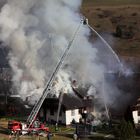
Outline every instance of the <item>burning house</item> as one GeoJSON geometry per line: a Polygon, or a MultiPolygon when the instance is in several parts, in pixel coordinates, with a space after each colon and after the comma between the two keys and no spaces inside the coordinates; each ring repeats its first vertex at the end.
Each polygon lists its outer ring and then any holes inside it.
{"type": "MultiPolygon", "coordinates": [[[[6,1],[1,4],[0,21],[1,34],[0,39],[9,47],[8,58],[9,64],[12,70],[12,84],[16,90],[16,91],[24,101],[28,95],[32,95],[30,101],[33,105],[37,99],[42,95],[42,92],[46,84],[49,79],[51,74],[67,46],[72,46],[71,50],[59,72],[56,76],[57,82],[59,83],[56,89],[58,93],[61,88],[66,88],[66,85],[70,85],[71,81],[70,79],[74,78],[78,81],[80,81],[80,85],[85,85],[89,84],[92,85],[99,86],[103,80],[104,74],[107,70],[106,65],[103,64],[101,60],[106,60],[106,58],[101,54],[105,54],[104,51],[106,49],[113,54],[111,59],[115,60],[114,65],[120,65],[119,59],[115,53],[103,38],[88,24],[87,20],[84,20],[83,25],[81,22],[80,6],[83,4],[81,0],[73,1],[75,0],[70,1],[64,0],[59,1],[55,0],[41,1],[33,0],[27,1],[29,0],[21,1],[15,0],[13,1],[6,1]],[[93,43],[88,39],[91,37],[91,30],[99,36],[103,43],[99,44],[98,40],[93,43]],[[98,50],[99,46],[103,46],[105,49],[98,50]]],[[[106,92],[105,96],[109,99],[111,96],[106,92]]],[[[110,84],[110,89],[112,86],[110,84]]],[[[115,66],[116,70],[118,70],[115,66]]]]}
{"type": "MultiPolygon", "coordinates": [[[[64,0],[49,0],[45,1],[31,0],[26,0],[22,1],[16,0],[12,1],[8,0],[1,6],[0,17],[0,38],[9,48],[8,56],[9,64],[12,70],[12,84],[24,102],[28,97],[28,102],[33,105],[37,100],[39,106],[34,110],[32,110],[29,123],[33,122],[38,111],[40,110],[40,118],[45,121],[52,122],[59,122],[68,125],[74,120],[78,122],[81,116],[94,111],[92,96],[82,95],[75,91],[77,98],[73,98],[72,95],[64,94],[60,108],[59,103],[59,98],[46,98],[49,89],[54,90],[57,95],[63,89],[66,91],[72,91],[71,82],[73,78],[79,81],[79,85],[84,87],[87,85],[94,86],[100,89],[97,96],[100,98],[104,98],[105,103],[109,105],[115,104],[118,105],[117,99],[120,99],[121,92],[116,85],[116,83],[110,82],[105,78],[105,73],[111,70],[116,72],[120,71],[120,65],[122,69],[122,65],[119,58],[108,43],[88,24],[87,20],[81,21],[80,7],[83,1],[79,0],[70,0],[72,1],[64,0]],[[99,37],[103,44],[100,44],[96,39],[93,44],[89,39],[91,36],[91,30],[99,37]],[[104,57],[105,52],[112,54],[109,58],[104,57]],[[108,62],[109,59],[113,60],[106,67],[105,61],[108,62]],[[104,47],[99,51],[99,46],[104,47]],[[112,68],[108,66],[115,66],[112,68]],[[55,86],[52,85],[56,82],[55,86]],[[60,112],[56,111],[60,109],[60,112]],[[69,50],[71,46],[71,50],[69,50]]],[[[67,94],[72,92],[63,92],[67,94]]]]}

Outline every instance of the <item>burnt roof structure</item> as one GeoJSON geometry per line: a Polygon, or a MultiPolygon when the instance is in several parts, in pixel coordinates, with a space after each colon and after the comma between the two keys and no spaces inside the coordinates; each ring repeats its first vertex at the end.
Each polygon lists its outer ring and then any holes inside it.
{"type": "MultiPolygon", "coordinates": [[[[68,94],[65,94],[63,95],[62,106],[67,110],[73,109],[80,108],[84,107],[84,104],[81,99],[78,98],[68,94]]],[[[44,103],[47,104],[45,106],[49,108],[53,108],[51,107],[57,108],[59,103],[59,98],[46,98],[44,103]]]]}
{"type": "Polygon", "coordinates": [[[62,106],[63,104],[66,108],[67,109],[73,109],[80,108],[84,107],[84,104],[81,99],[77,98],[77,97],[66,94],[64,94],[62,102],[62,106]]]}
{"type": "MultiPolygon", "coordinates": [[[[85,95],[87,94],[85,92],[84,94],[79,92],[78,90],[73,88],[73,90],[75,94],[76,95],[68,94],[63,94],[62,105],[66,110],[75,109],[80,108],[93,107],[93,97],[85,95]]],[[[46,107],[52,108],[52,105],[54,108],[58,107],[59,102],[60,98],[59,96],[59,98],[55,97],[52,96],[51,98],[50,96],[46,98],[45,103],[44,103],[46,107]]]]}

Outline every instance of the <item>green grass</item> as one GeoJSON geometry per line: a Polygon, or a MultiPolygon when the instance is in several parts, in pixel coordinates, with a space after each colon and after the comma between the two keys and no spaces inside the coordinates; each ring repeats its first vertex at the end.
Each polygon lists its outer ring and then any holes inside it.
{"type": "MultiPolygon", "coordinates": [[[[106,137],[105,139],[105,135],[99,133],[94,135],[93,135],[88,138],[81,138],[81,140],[93,140],[91,139],[98,140],[119,140],[116,138],[108,138],[106,137]]],[[[55,136],[51,137],[51,140],[72,140],[73,138],[72,139],[72,134],[67,135],[65,134],[66,135],[62,134],[64,135],[58,134],[60,135],[53,135],[55,136]]],[[[46,140],[48,139],[44,137],[34,136],[23,136],[25,137],[20,137],[15,140],[46,140]]],[[[8,136],[7,138],[5,138],[1,136],[0,135],[0,140],[9,140],[8,136]]],[[[140,140],[140,137],[136,136],[136,140],[140,140]]]]}
{"type": "Polygon", "coordinates": [[[138,0],[83,0],[83,4],[90,4],[88,3],[95,5],[113,5],[111,6],[115,5],[113,6],[120,5],[133,4],[140,4],[140,1],[138,0]]]}
{"type": "Polygon", "coordinates": [[[4,116],[6,117],[0,117],[0,121],[6,121],[13,120],[22,121],[26,121],[27,117],[20,116],[14,117],[4,116]]]}
{"type": "Polygon", "coordinates": [[[60,126],[58,127],[58,131],[55,130],[55,126],[48,126],[51,132],[54,133],[64,133],[64,132],[68,133],[69,132],[74,133],[75,129],[76,128],[68,128],[64,126],[60,126]]]}
{"type": "MultiPolygon", "coordinates": [[[[31,136],[33,137],[22,137],[15,139],[18,140],[47,140],[47,138],[35,136],[31,136]]],[[[68,138],[63,136],[54,136],[50,139],[53,140],[72,140],[72,138],[68,138]]],[[[0,137],[0,140],[9,140],[9,138],[6,138],[0,137]]],[[[14,138],[12,139],[14,140],[14,138]]]]}

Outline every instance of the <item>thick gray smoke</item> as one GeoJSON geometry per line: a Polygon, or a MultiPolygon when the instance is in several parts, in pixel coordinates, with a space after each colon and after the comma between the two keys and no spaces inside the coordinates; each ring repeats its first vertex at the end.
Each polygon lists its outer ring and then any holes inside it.
{"type": "MultiPolygon", "coordinates": [[[[10,65],[13,71],[13,85],[24,101],[28,97],[30,97],[30,101],[32,102],[38,99],[41,95],[45,85],[61,56],[68,45],[81,21],[81,18],[79,12],[79,8],[81,5],[81,0],[7,0],[7,2],[2,6],[0,16],[0,38],[6,45],[10,47],[9,60],[10,65]]],[[[87,27],[83,25],[78,34],[72,46],[72,48],[67,58],[63,67],[59,72],[53,85],[54,92],[58,94],[62,90],[66,92],[71,92],[71,84],[72,80],[76,80],[80,86],[91,85],[95,87],[99,88],[103,82],[104,77],[104,73],[106,70],[105,66],[97,61],[97,51],[96,47],[89,42],[90,31],[87,27]]],[[[110,104],[112,94],[108,94],[108,92],[104,92],[105,101],[110,104]]],[[[99,94],[101,97],[103,93],[101,89],[99,94]]]]}

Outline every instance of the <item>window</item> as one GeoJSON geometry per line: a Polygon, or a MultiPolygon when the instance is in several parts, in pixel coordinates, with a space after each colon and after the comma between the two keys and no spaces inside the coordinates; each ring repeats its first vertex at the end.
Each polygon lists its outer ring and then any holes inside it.
{"type": "Polygon", "coordinates": [[[75,116],[75,110],[71,110],[71,116],[75,116]]]}

